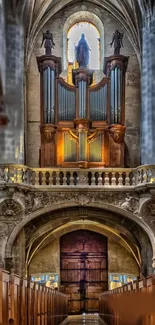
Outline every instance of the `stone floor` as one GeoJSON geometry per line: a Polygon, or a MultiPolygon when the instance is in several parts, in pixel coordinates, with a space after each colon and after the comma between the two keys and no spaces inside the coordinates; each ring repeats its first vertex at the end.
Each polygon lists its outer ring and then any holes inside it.
{"type": "Polygon", "coordinates": [[[99,325],[104,324],[104,323],[99,321],[99,318],[97,314],[95,315],[86,315],[70,316],[68,318],[66,322],[65,320],[65,324],[68,325],[92,325],[90,324],[99,325]]]}

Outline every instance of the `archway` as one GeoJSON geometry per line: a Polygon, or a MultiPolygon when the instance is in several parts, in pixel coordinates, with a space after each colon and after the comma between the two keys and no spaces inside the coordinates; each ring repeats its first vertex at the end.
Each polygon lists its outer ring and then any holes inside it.
{"type": "MultiPolygon", "coordinates": [[[[45,249],[43,248],[57,239],[56,248],[57,252],[59,252],[59,240],[61,236],[72,231],[80,229],[85,229],[99,233],[110,238],[111,241],[115,242],[126,250],[132,258],[136,267],[136,273],[138,276],[140,269],[143,274],[145,265],[147,264],[147,274],[152,273],[152,249],[150,241],[151,240],[153,245],[153,238],[149,238],[150,230],[148,236],[146,226],[142,225],[142,222],[136,222],[136,217],[132,217],[132,214],[117,208],[118,212],[116,214],[116,208],[113,210],[111,205],[111,212],[105,204],[104,208],[96,204],[88,207],[72,206],[74,205],[66,206],[65,204],[56,208],[44,209],[35,212],[23,219],[19,225],[14,230],[9,238],[6,250],[6,257],[10,258],[11,256],[15,259],[15,247],[21,245],[23,249],[22,257],[25,255],[25,263],[22,258],[21,265],[22,269],[18,270],[18,265],[14,264],[15,270],[18,274],[22,272],[24,276],[27,269],[28,271],[32,261],[36,255],[40,256],[40,251],[45,249]],[[26,246],[22,246],[24,241],[26,246]],[[18,241],[20,236],[21,243],[18,241]]],[[[58,266],[58,259],[52,263],[52,266],[55,262],[58,266]]],[[[52,251],[50,247],[48,251],[52,251]]],[[[125,273],[128,270],[124,270],[125,273]]]]}

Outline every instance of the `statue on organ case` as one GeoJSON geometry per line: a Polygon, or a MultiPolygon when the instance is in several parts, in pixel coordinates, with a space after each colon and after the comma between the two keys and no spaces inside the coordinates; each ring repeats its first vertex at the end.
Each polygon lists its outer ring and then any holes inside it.
{"type": "Polygon", "coordinates": [[[85,38],[85,36],[86,35],[82,34],[77,46],[75,47],[76,55],[76,61],[78,62],[79,68],[82,67],[83,67],[87,68],[89,63],[89,53],[90,49],[88,44],[85,38]]]}
{"type": "Polygon", "coordinates": [[[47,55],[51,55],[52,53],[52,49],[54,48],[55,44],[53,40],[53,36],[51,32],[50,34],[50,31],[48,30],[44,33],[43,34],[41,48],[44,42],[44,46],[46,50],[45,53],[47,55]]]}
{"type": "Polygon", "coordinates": [[[111,45],[111,48],[114,42],[114,55],[120,55],[120,48],[123,47],[123,43],[122,41],[123,37],[123,33],[120,33],[117,29],[113,35],[112,41],[110,45],[111,45]]]}

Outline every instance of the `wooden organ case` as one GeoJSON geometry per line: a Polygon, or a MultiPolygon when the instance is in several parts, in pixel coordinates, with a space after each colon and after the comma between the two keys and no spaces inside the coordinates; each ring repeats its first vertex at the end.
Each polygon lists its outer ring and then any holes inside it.
{"type": "Polygon", "coordinates": [[[60,77],[61,71],[61,58],[52,55],[37,57],[38,66],[40,74],[41,112],[41,123],[40,128],[41,138],[40,161],[40,167],[82,167],[86,168],[97,167],[124,167],[124,142],[125,128],[124,124],[125,120],[125,75],[128,61],[128,57],[122,55],[105,58],[105,63],[104,72],[106,76],[97,84],[92,86],[93,78],[93,70],[83,68],[79,68],[72,71],[73,86],[68,84],[60,77]]]}

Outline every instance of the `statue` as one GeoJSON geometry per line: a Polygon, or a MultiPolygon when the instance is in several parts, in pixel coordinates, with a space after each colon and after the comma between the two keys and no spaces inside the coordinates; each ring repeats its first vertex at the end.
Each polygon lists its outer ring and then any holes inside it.
{"type": "Polygon", "coordinates": [[[113,35],[112,41],[110,45],[111,45],[111,48],[114,42],[114,55],[120,55],[120,48],[123,47],[123,43],[122,41],[123,37],[123,33],[120,33],[117,29],[113,35]]]}
{"type": "Polygon", "coordinates": [[[89,61],[89,51],[90,49],[86,40],[85,41],[85,36],[86,35],[82,34],[77,46],[75,47],[76,53],[76,60],[78,63],[79,67],[83,67],[87,68],[89,61]]]}
{"type": "Polygon", "coordinates": [[[48,32],[50,31],[48,29],[45,34],[44,32],[43,35],[41,47],[42,47],[42,46],[44,42],[44,46],[46,50],[45,54],[47,55],[51,55],[52,54],[52,50],[50,49],[54,48],[55,44],[53,40],[53,36],[52,33],[48,32]]]}

